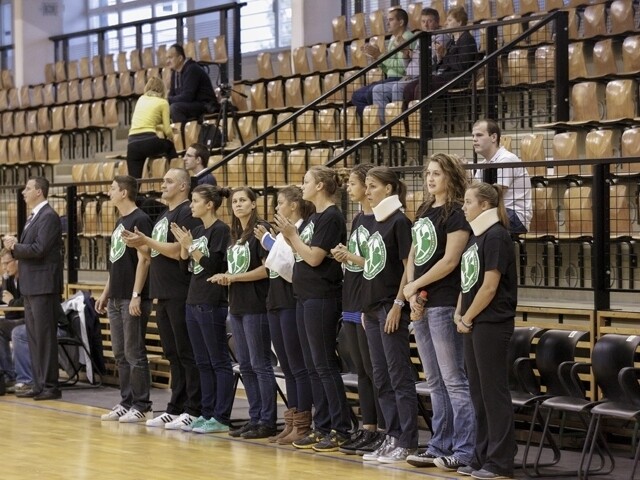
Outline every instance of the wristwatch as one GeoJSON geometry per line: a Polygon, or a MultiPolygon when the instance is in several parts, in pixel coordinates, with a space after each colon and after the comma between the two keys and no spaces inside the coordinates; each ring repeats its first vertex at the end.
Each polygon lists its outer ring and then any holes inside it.
{"type": "Polygon", "coordinates": [[[140,296],[140,294],[139,293],[134,291],[133,293],[132,291],[132,298],[139,298],[140,296]]]}

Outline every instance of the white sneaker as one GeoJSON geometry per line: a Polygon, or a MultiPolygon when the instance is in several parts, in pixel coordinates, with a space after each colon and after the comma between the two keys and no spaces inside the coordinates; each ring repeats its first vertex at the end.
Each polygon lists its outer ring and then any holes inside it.
{"type": "Polygon", "coordinates": [[[121,423],[136,423],[146,421],[151,412],[146,412],[144,413],[132,407],[127,413],[120,417],[118,421],[121,423]]]}
{"type": "Polygon", "coordinates": [[[177,430],[182,429],[183,426],[190,426],[192,422],[198,418],[187,413],[183,413],[177,418],[172,421],[165,424],[164,428],[168,430],[177,430]]]}
{"type": "Polygon", "coordinates": [[[101,416],[101,421],[117,421],[129,411],[126,408],[119,404],[114,406],[111,411],[101,416]]]}
{"type": "Polygon", "coordinates": [[[147,420],[145,425],[149,427],[164,427],[168,423],[178,418],[178,415],[173,415],[166,413],[164,413],[159,416],[149,420],[147,420]]]}

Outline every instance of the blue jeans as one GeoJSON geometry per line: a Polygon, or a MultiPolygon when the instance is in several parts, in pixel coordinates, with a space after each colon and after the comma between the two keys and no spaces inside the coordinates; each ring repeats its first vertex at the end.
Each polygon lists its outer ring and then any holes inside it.
{"type": "Polygon", "coordinates": [[[271,344],[267,314],[256,314],[234,315],[230,314],[230,318],[233,336],[235,341],[236,355],[239,365],[243,383],[249,404],[249,414],[251,422],[258,423],[271,427],[275,427],[277,418],[276,405],[276,383],[271,360],[271,344]]]}
{"type": "Polygon", "coordinates": [[[19,325],[13,329],[11,336],[11,340],[13,347],[13,359],[15,367],[16,377],[16,382],[19,383],[29,384],[33,383],[30,352],[28,338],[26,330],[26,325],[19,325]]]}
{"type": "Polygon", "coordinates": [[[312,401],[311,386],[308,371],[305,364],[296,321],[296,309],[281,309],[279,310],[272,310],[268,312],[269,328],[274,349],[279,360],[280,366],[285,378],[288,407],[295,408],[299,411],[311,411],[312,401]]]}
{"type": "Polygon", "coordinates": [[[431,390],[431,400],[433,412],[432,424],[433,435],[429,443],[428,453],[437,456],[446,456],[453,455],[461,462],[467,465],[473,460],[476,431],[475,413],[470,398],[469,386],[464,367],[463,337],[456,329],[453,319],[455,307],[435,307],[426,309],[422,319],[413,322],[415,339],[425,371],[428,386],[431,390]]]}
{"type": "Polygon", "coordinates": [[[515,234],[523,234],[528,232],[527,228],[523,225],[517,214],[515,210],[511,209],[506,209],[509,220],[509,232],[515,234]]]}
{"type": "Polygon", "coordinates": [[[399,80],[375,84],[372,93],[372,99],[373,105],[377,105],[379,109],[379,117],[381,126],[385,123],[385,108],[388,103],[393,102],[401,102],[403,99],[403,94],[405,86],[412,81],[410,80],[399,80]]]}
{"type": "Polygon", "coordinates": [[[410,358],[409,329],[409,316],[407,311],[403,310],[398,329],[389,335],[383,331],[390,305],[379,305],[365,313],[365,329],[367,336],[373,369],[374,382],[378,390],[378,398],[387,428],[387,434],[398,439],[398,446],[413,449],[418,448],[418,431],[417,420],[418,410],[417,397],[410,358]]]}
{"type": "Polygon", "coordinates": [[[381,84],[398,81],[401,77],[393,77],[384,79],[362,87],[356,90],[352,95],[351,101],[356,108],[358,115],[362,116],[365,107],[373,104],[373,95],[374,87],[381,84]]]}
{"type": "Polygon", "coordinates": [[[147,324],[152,305],[151,300],[141,300],[142,315],[134,317],[129,314],[130,299],[119,299],[111,298],[108,303],[108,316],[110,324],[112,347],[118,370],[121,395],[121,405],[126,408],[134,408],[141,412],[146,412],[151,410],[150,392],[151,378],[145,343],[145,339],[147,324]]]}
{"type": "Polygon", "coordinates": [[[326,299],[298,299],[297,304],[296,318],[305,362],[309,373],[314,405],[314,428],[324,434],[334,430],[343,435],[347,435],[352,426],[344,386],[336,353],[337,327],[341,311],[340,298],[328,298],[326,299]]]}
{"type": "Polygon", "coordinates": [[[218,422],[228,425],[230,423],[234,397],[234,378],[231,359],[229,354],[226,331],[226,317],[229,310],[225,307],[215,307],[211,305],[186,305],[186,317],[187,327],[200,377],[202,400],[202,416],[208,419],[215,418],[218,422]]]}

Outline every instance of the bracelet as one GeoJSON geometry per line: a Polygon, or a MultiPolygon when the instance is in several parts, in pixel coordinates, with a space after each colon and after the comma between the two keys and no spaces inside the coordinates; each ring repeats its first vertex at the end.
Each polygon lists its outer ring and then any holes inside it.
{"type": "Polygon", "coordinates": [[[401,308],[404,307],[405,303],[404,301],[396,298],[393,302],[394,304],[400,306],[401,308]]]}
{"type": "Polygon", "coordinates": [[[473,328],[473,323],[469,324],[468,324],[464,321],[462,317],[460,317],[460,323],[465,327],[470,330],[473,328]]]}

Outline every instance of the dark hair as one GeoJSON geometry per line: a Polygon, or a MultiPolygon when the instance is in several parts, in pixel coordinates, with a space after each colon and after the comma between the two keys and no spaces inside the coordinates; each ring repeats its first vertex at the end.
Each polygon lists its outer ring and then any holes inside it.
{"type": "Polygon", "coordinates": [[[310,215],[315,212],[315,205],[312,203],[303,199],[302,194],[303,196],[302,190],[299,186],[291,185],[283,188],[279,190],[278,194],[282,194],[288,202],[292,203],[296,203],[298,206],[298,212],[301,218],[304,220],[308,219],[310,215]]]}
{"type": "Polygon", "coordinates": [[[184,49],[180,44],[176,43],[172,45],[171,45],[170,49],[173,48],[179,56],[181,56],[186,59],[186,55],[184,49]]]}
{"type": "Polygon", "coordinates": [[[423,8],[421,12],[421,16],[433,16],[438,23],[440,22],[440,17],[439,13],[436,9],[428,7],[424,8],[423,8]]]}
{"type": "Polygon", "coordinates": [[[497,208],[500,222],[504,227],[508,229],[510,224],[504,203],[503,194],[503,188],[501,185],[497,184],[492,185],[484,182],[474,182],[467,190],[475,190],[475,195],[479,202],[487,202],[491,208],[497,208]]]}
{"type": "Polygon", "coordinates": [[[207,166],[210,155],[210,151],[205,145],[198,143],[194,143],[189,146],[189,148],[193,148],[196,152],[196,157],[200,157],[203,168],[207,166]]]}
{"type": "Polygon", "coordinates": [[[323,183],[323,190],[330,196],[335,195],[338,189],[343,184],[337,172],[332,168],[322,165],[317,165],[310,168],[308,171],[318,183],[323,183]]]}
{"type": "MultiPolygon", "coordinates": [[[[238,241],[242,244],[254,235],[254,228],[256,227],[260,220],[257,213],[257,208],[254,208],[249,219],[247,226],[243,229],[241,222],[232,211],[231,232],[231,241],[233,245],[238,241]]],[[[249,187],[245,186],[232,189],[229,198],[233,199],[236,193],[244,192],[251,202],[256,202],[257,198],[257,195],[255,191],[249,187]]]]}
{"type": "Polygon", "coordinates": [[[42,194],[45,199],[48,197],[49,185],[50,185],[48,180],[44,177],[40,176],[37,176],[29,178],[29,180],[33,180],[35,185],[35,188],[41,190],[42,194]]]}
{"type": "Polygon", "coordinates": [[[398,195],[398,196],[403,208],[406,208],[407,187],[398,177],[396,173],[388,167],[384,166],[379,166],[373,168],[368,171],[367,176],[372,178],[378,181],[384,185],[392,185],[392,194],[398,195]]]}
{"type": "Polygon", "coordinates": [[[404,24],[405,29],[406,28],[408,27],[409,19],[407,12],[403,9],[399,7],[393,7],[389,9],[389,13],[395,13],[398,20],[402,20],[404,24]]]}
{"type": "Polygon", "coordinates": [[[446,16],[451,16],[463,26],[467,25],[468,21],[468,15],[464,7],[459,6],[451,8],[448,12],[446,16]]]}
{"type": "Polygon", "coordinates": [[[206,184],[202,184],[195,187],[191,194],[197,194],[201,196],[206,202],[212,202],[214,206],[214,211],[217,211],[220,206],[221,206],[223,197],[228,198],[230,194],[230,190],[227,188],[223,188],[206,184]]]}
{"type": "Polygon", "coordinates": [[[474,127],[475,127],[484,122],[486,125],[486,129],[489,136],[496,134],[497,136],[496,141],[498,146],[499,144],[500,146],[501,130],[497,121],[489,118],[485,118],[477,121],[474,123],[474,127]]]}
{"type": "Polygon", "coordinates": [[[138,187],[137,180],[133,177],[129,175],[118,175],[114,177],[114,181],[117,183],[120,190],[127,190],[127,199],[135,202],[136,197],[138,192],[138,187]]]}
{"type": "MultiPolygon", "coordinates": [[[[430,157],[429,161],[423,170],[423,175],[425,183],[427,179],[428,163],[433,162],[437,163],[442,170],[445,176],[445,180],[446,198],[444,206],[444,214],[439,218],[442,223],[450,216],[453,206],[462,204],[464,200],[464,194],[468,184],[466,172],[459,157],[444,153],[436,153],[430,157]]],[[[429,193],[425,187],[425,200],[416,211],[416,218],[420,218],[425,212],[429,210],[435,201],[435,197],[429,193]]]]}
{"type": "Polygon", "coordinates": [[[373,164],[365,163],[363,164],[358,164],[354,166],[351,170],[350,174],[355,174],[361,182],[364,185],[367,174],[374,166],[373,164]]]}

